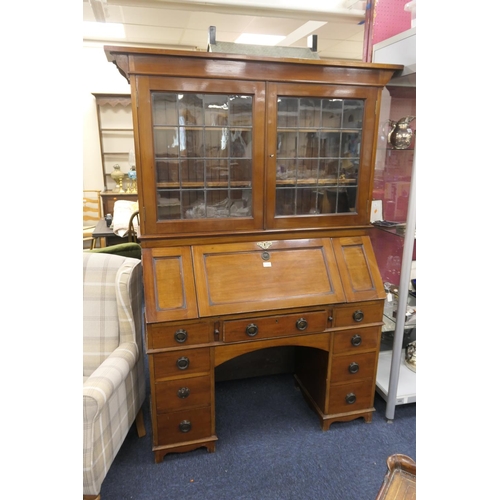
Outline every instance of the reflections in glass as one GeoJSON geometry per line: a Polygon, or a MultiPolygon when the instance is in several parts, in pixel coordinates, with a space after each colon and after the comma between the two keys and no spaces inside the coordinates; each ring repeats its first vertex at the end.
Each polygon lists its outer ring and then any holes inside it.
{"type": "Polygon", "coordinates": [[[338,213],[347,213],[355,211],[361,142],[361,130],[365,103],[361,100],[342,99],[278,97],[277,159],[276,164],[276,207],[275,211],[277,216],[338,213]]]}
{"type": "Polygon", "coordinates": [[[158,193],[158,212],[160,220],[171,219],[234,217],[251,216],[253,100],[252,96],[237,95],[154,92],[152,96],[153,106],[153,128],[156,174],[158,193]]]}
{"type": "Polygon", "coordinates": [[[251,96],[243,96],[235,95],[229,97],[230,112],[229,117],[229,122],[230,126],[243,127],[252,127],[252,122],[253,100],[251,96]]]}
{"type": "Polygon", "coordinates": [[[278,97],[278,128],[297,127],[298,125],[298,99],[296,98],[278,97]]]}

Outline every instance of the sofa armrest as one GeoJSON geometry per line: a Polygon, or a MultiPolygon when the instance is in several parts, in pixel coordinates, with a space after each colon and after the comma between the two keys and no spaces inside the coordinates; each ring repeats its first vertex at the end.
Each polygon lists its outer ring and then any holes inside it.
{"type": "Polygon", "coordinates": [[[138,361],[139,354],[137,344],[130,342],[126,342],[117,347],[110,355],[88,378],[83,384],[83,399],[84,421],[88,421],[94,419],[102,409],[111,396],[113,392],[122,382],[138,361]]]}

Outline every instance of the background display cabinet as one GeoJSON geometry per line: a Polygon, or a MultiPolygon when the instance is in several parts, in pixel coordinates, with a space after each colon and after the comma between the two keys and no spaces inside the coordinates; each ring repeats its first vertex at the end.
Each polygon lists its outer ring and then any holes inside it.
{"type": "Polygon", "coordinates": [[[130,82],[134,122],[146,310],[146,343],[150,362],[153,446],[157,462],[170,452],[188,451],[202,446],[215,451],[215,369],[260,350],[278,347],[294,350],[293,371],[296,382],[326,431],[333,422],[362,418],[371,421],[385,293],[369,236],[371,200],[381,91],[400,66],[394,65],[279,58],[105,46],[107,57],[130,82]]]}
{"type": "Polygon", "coordinates": [[[416,27],[376,44],[373,48],[373,60],[381,62],[396,62],[404,65],[402,72],[392,79],[382,93],[381,107],[373,193],[373,200],[379,200],[379,215],[384,221],[375,223],[371,238],[379,269],[392,301],[386,303],[383,334],[382,351],[379,357],[377,376],[377,390],[386,402],[386,419],[394,420],[396,405],[416,403],[416,331],[416,145],[417,141],[416,90],[416,27]],[[414,354],[411,363],[406,363],[406,353],[414,354]]]}
{"type": "Polygon", "coordinates": [[[123,200],[137,201],[138,197],[137,192],[131,192],[129,180],[127,175],[131,167],[129,153],[134,151],[134,137],[131,101],[131,96],[126,94],[110,94],[94,93],[98,123],[102,165],[104,190],[101,194],[104,215],[108,213],[113,214],[114,202],[118,200],[123,200]],[[117,184],[112,175],[117,164],[124,175],[121,192],[117,188],[117,184]]]}

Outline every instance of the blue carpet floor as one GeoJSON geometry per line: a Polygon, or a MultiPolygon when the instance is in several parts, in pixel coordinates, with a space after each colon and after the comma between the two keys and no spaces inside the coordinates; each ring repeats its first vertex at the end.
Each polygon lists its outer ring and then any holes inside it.
{"type": "Polygon", "coordinates": [[[149,395],[144,406],[147,436],[139,439],[133,425],[102,486],[101,500],[181,500],[294,500],[317,499],[348,500],[374,500],[386,472],[386,458],[393,453],[405,454],[416,460],[416,404],[396,406],[395,420],[389,424],[385,418],[385,402],[376,394],[373,422],[366,425],[363,419],[332,424],[329,431],[322,432],[318,418],[305,401],[294,383],[292,375],[282,374],[216,383],[216,432],[219,439],[214,453],[208,453],[204,448],[187,453],[166,455],[162,463],[155,464],[152,450],[152,435],[149,408],[149,395]]]}

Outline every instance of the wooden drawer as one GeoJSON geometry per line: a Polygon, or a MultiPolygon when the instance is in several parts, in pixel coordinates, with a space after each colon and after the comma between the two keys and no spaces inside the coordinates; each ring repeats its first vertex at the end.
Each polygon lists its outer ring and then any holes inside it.
{"type": "Polygon", "coordinates": [[[212,424],[211,419],[212,411],[210,406],[206,407],[157,415],[157,428],[158,446],[186,442],[206,438],[212,435],[212,424]]]}
{"type": "Polygon", "coordinates": [[[204,349],[191,349],[169,352],[154,354],[153,356],[154,374],[156,381],[164,378],[189,376],[196,373],[207,373],[210,369],[210,353],[208,348],[204,349]]]}
{"type": "Polygon", "coordinates": [[[373,405],[374,392],[373,385],[373,378],[360,381],[356,381],[345,384],[331,384],[330,389],[329,409],[328,413],[332,414],[343,413],[371,408],[373,405]]]}
{"type": "Polygon", "coordinates": [[[196,377],[184,378],[157,383],[155,386],[156,410],[159,413],[163,413],[196,407],[209,405],[211,401],[211,376],[196,377]]]}
{"type": "Polygon", "coordinates": [[[327,325],[327,314],[326,310],[276,316],[252,318],[242,320],[226,321],[223,324],[223,340],[226,342],[234,342],[248,340],[269,338],[308,333],[318,333],[324,331],[327,325]]]}
{"type": "Polygon", "coordinates": [[[378,349],[380,343],[381,327],[369,327],[367,328],[351,329],[334,333],[333,349],[333,353],[336,354],[359,351],[374,350],[378,349]]]}
{"type": "Polygon", "coordinates": [[[376,364],[377,354],[376,352],[369,352],[367,353],[353,353],[348,355],[338,356],[334,356],[332,360],[331,377],[331,383],[347,382],[374,377],[376,364]]]}
{"type": "Polygon", "coordinates": [[[358,303],[344,307],[339,306],[334,309],[334,327],[353,326],[361,326],[366,324],[382,322],[384,302],[382,301],[375,303],[358,303]]]}
{"type": "Polygon", "coordinates": [[[210,334],[213,330],[212,322],[204,322],[190,323],[173,325],[158,323],[160,324],[150,324],[147,329],[148,335],[148,349],[155,349],[175,347],[188,346],[210,342],[210,334]]]}

